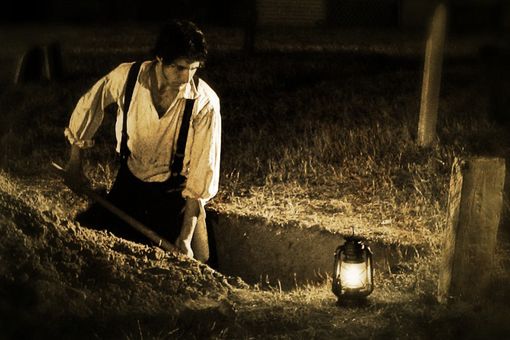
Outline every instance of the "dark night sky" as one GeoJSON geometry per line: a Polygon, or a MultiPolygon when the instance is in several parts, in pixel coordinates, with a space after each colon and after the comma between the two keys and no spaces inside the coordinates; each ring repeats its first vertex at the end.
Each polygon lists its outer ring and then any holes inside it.
{"type": "Polygon", "coordinates": [[[228,24],[233,20],[243,19],[243,13],[249,0],[234,1],[226,0],[217,0],[213,1],[201,0],[190,1],[186,0],[153,0],[149,2],[130,0],[115,0],[111,1],[93,0],[76,0],[72,1],[60,0],[44,0],[35,2],[28,6],[24,2],[16,1],[9,1],[4,4],[0,15],[0,19],[5,22],[64,22],[121,21],[165,20],[169,17],[183,17],[200,21],[206,21],[216,24],[228,24]]]}
{"type": "MultiPolygon", "coordinates": [[[[12,0],[3,3],[0,13],[0,21],[5,23],[20,22],[66,22],[81,23],[127,21],[163,21],[169,18],[174,17],[190,19],[202,24],[230,26],[244,25],[250,16],[250,9],[257,0],[154,0],[147,2],[136,0],[113,0],[109,1],[95,0],[42,0],[31,3],[29,7],[25,2],[12,0]]],[[[412,3],[420,3],[412,0],[325,0],[326,13],[325,23],[332,25],[349,25],[353,24],[352,20],[342,20],[341,15],[349,15],[355,18],[354,25],[377,25],[382,27],[389,24],[395,26],[399,24],[398,16],[412,3]],[[380,19],[385,11],[392,11],[392,19],[384,21],[380,19]]],[[[510,3],[506,0],[449,0],[450,14],[450,22],[453,29],[458,28],[462,30],[483,28],[490,29],[499,29],[510,21],[510,3]]],[[[434,0],[422,0],[428,4],[434,0]]],[[[273,3],[264,0],[266,8],[268,3],[273,3]]],[[[291,1],[280,0],[291,4],[291,1]]]]}

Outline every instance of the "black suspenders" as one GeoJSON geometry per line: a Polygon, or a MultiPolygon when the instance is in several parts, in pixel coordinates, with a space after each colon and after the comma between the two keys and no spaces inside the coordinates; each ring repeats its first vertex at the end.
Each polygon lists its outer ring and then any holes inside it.
{"type": "Polygon", "coordinates": [[[126,84],[126,88],[124,97],[123,116],[122,131],[121,135],[120,154],[121,165],[127,165],[127,160],[130,154],[130,151],[127,145],[128,140],[127,127],[127,115],[130,105],[134,88],[137,78],[141,64],[140,62],[135,62],[131,67],[128,74],[126,84]]]}
{"type": "MultiPolygon", "coordinates": [[[[140,62],[136,62],[132,66],[129,71],[127,79],[123,110],[123,119],[121,139],[120,152],[121,165],[127,165],[127,160],[130,154],[127,144],[128,139],[127,128],[127,114],[131,101],[134,88],[141,64],[140,62]]],[[[177,149],[173,161],[170,166],[171,173],[171,177],[179,176],[182,170],[188,132],[193,108],[195,100],[193,99],[186,99],[185,107],[181,125],[177,142],[177,149]]],[[[198,86],[198,81],[196,80],[196,86],[198,86]]]]}
{"type": "Polygon", "coordinates": [[[177,176],[181,173],[183,166],[184,155],[185,151],[187,138],[191,116],[194,104],[194,99],[186,99],[185,107],[182,120],[179,134],[177,142],[177,147],[173,162],[170,167],[171,172],[171,176],[177,176]]]}

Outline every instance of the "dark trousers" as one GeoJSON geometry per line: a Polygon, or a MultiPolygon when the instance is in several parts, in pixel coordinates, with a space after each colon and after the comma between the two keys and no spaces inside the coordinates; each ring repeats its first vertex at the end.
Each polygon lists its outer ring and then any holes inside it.
{"type": "MultiPolygon", "coordinates": [[[[167,240],[174,243],[180,232],[182,223],[185,200],[182,196],[182,190],[175,184],[170,181],[160,182],[145,182],[134,176],[124,163],[120,168],[112,188],[106,197],[111,203],[167,240]]],[[[148,244],[152,244],[152,242],[136,230],[105,209],[97,203],[93,203],[88,209],[77,215],[76,220],[85,226],[96,229],[106,229],[120,237],[137,242],[148,244]]]]}

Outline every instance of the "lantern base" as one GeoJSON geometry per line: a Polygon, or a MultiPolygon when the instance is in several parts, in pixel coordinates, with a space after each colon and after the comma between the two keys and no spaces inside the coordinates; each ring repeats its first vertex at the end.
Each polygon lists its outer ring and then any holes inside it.
{"type": "Polygon", "coordinates": [[[368,299],[364,296],[360,297],[354,296],[343,296],[338,298],[336,305],[340,307],[349,307],[353,308],[366,307],[370,304],[368,299]]]}

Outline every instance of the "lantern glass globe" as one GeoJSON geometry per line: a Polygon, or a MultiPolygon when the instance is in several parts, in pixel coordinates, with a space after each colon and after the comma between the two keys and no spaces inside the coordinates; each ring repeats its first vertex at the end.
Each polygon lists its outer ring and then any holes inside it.
{"type": "Polygon", "coordinates": [[[365,263],[345,263],[345,262],[341,264],[340,273],[340,280],[344,289],[362,289],[366,287],[367,283],[366,281],[367,277],[367,269],[365,263]]]}

